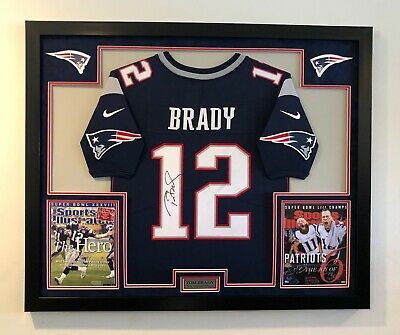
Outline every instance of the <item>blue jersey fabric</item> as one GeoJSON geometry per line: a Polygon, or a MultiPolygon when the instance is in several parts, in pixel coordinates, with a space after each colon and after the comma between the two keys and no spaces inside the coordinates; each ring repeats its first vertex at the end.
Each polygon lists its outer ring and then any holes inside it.
{"type": "Polygon", "coordinates": [[[290,74],[241,54],[234,54],[228,61],[214,68],[198,69],[179,64],[167,51],[112,71],[104,87],[104,91],[82,138],[81,145],[90,173],[94,177],[114,177],[113,190],[127,192],[128,219],[126,235],[126,278],[128,284],[170,284],[174,269],[187,269],[213,271],[220,269],[227,270],[229,284],[256,286],[274,281],[277,239],[274,235],[272,199],[273,192],[287,191],[287,177],[304,178],[308,176],[318,148],[318,144],[295,89],[290,74]],[[247,235],[237,237],[217,235],[211,227],[208,235],[201,232],[201,226],[228,227],[236,217],[247,230],[247,235]],[[172,215],[179,216],[179,225],[186,236],[157,236],[157,230],[162,229],[162,214],[169,220],[172,215]],[[211,218],[206,213],[215,210],[214,222],[205,222],[195,217],[211,218]],[[169,158],[165,148],[172,148],[174,156],[169,158]],[[215,198],[208,194],[215,188],[215,198]],[[177,171],[166,170],[172,165],[177,171]]]}

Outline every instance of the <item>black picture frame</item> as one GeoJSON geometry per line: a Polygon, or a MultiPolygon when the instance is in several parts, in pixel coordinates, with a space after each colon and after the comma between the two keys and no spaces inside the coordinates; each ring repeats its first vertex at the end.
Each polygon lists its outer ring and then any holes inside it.
{"type": "Polygon", "coordinates": [[[26,185],[25,212],[25,311],[60,311],[131,310],[230,310],[253,309],[341,309],[370,308],[370,242],[371,134],[371,106],[372,32],[372,27],[241,24],[193,23],[129,22],[51,22],[27,21],[26,26],[26,166],[25,181],[26,185]],[[353,41],[358,45],[358,92],[352,92],[358,96],[358,113],[356,122],[352,127],[352,147],[357,147],[357,154],[353,161],[351,174],[354,174],[352,190],[356,196],[352,201],[352,214],[356,219],[352,224],[353,259],[352,264],[352,290],[347,294],[336,295],[332,294],[326,299],[311,291],[293,290],[290,295],[270,297],[260,296],[233,296],[227,297],[217,296],[185,295],[174,297],[80,297],[76,295],[66,296],[44,296],[42,284],[43,266],[39,264],[42,258],[41,237],[42,198],[45,191],[41,185],[42,143],[44,135],[41,123],[41,63],[40,59],[41,41],[44,36],[105,36],[178,37],[241,38],[254,39],[261,38],[353,41]]]}

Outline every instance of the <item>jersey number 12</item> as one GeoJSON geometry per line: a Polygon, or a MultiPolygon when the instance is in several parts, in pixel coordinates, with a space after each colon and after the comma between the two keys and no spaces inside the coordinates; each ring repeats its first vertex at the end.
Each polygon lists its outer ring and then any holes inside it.
{"type": "MultiPolygon", "coordinates": [[[[218,159],[228,159],[228,180],[224,182],[209,182],[198,189],[194,195],[194,219],[195,239],[250,239],[250,212],[228,212],[227,224],[218,223],[218,198],[236,198],[251,188],[250,170],[251,158],[249,153],[238,145],[226,143],[222,144],[210,144],[195,154],[195,170],[218,170],[218,159]]],[[[183,166],[184,144],[162,144],[152,150],[152,159],[160,160],[160,169],[159,220],[158,225],[152,225],[152,240],[175,239],[189,239],[189,227],[182,222],[183,202],[183,191],[184,175],[183,166]]]]}

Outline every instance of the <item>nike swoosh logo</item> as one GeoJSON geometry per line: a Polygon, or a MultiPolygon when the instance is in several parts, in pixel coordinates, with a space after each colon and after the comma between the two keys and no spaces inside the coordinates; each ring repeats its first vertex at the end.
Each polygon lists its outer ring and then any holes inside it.
{"type": "Polygon", "coordinates": [[[297,120],[301,119],[299,118],[301,117],[299,112],[296,113],[298,114],[292,114],[282,110],[279,111],[297,120]]]}
{"type": "Polygon", "coordinates": [[[119,112],[125,109],[126,108],[122,108],[111,112],[107,112],[107,110],[106,108],[103,112],[103,116],[106,118],[110,117],[119,112]]]}

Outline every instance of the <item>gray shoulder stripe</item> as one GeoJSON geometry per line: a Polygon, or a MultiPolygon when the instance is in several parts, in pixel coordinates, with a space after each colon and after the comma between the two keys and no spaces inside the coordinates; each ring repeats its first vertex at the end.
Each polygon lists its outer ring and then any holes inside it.
{"type": "Polygon", "coordinates": [[[216,72],[205,74],[191,72],[180,69],[171,64],[162,52],[158,54],[160,60],[164,65],[168,69],[172,72],[183,77],[202,80],[206,80],[213,79],[224,76],[232,71],[238,67],[242,62],[245,58],[245,55],[241,54],[233,63],[221,70],[216,72]]]}
{"type": "Polygon", "coordinates": [[[298,95],[294,86],[293,82],[291,78],[287,79],[285,79],[285,81],[283,83],[278,97],[290,95],[293,96],[298,97],[298,95]]]}
{"type": "Polygon", "coordinates": [[[109,94],[120,94],[122,95],[123,93],[120,85],[118,79],[117,79],[113,77],[109,77],[105,83],[103,87],[103,91],[101,95],[103,96],[109,94]]]}

